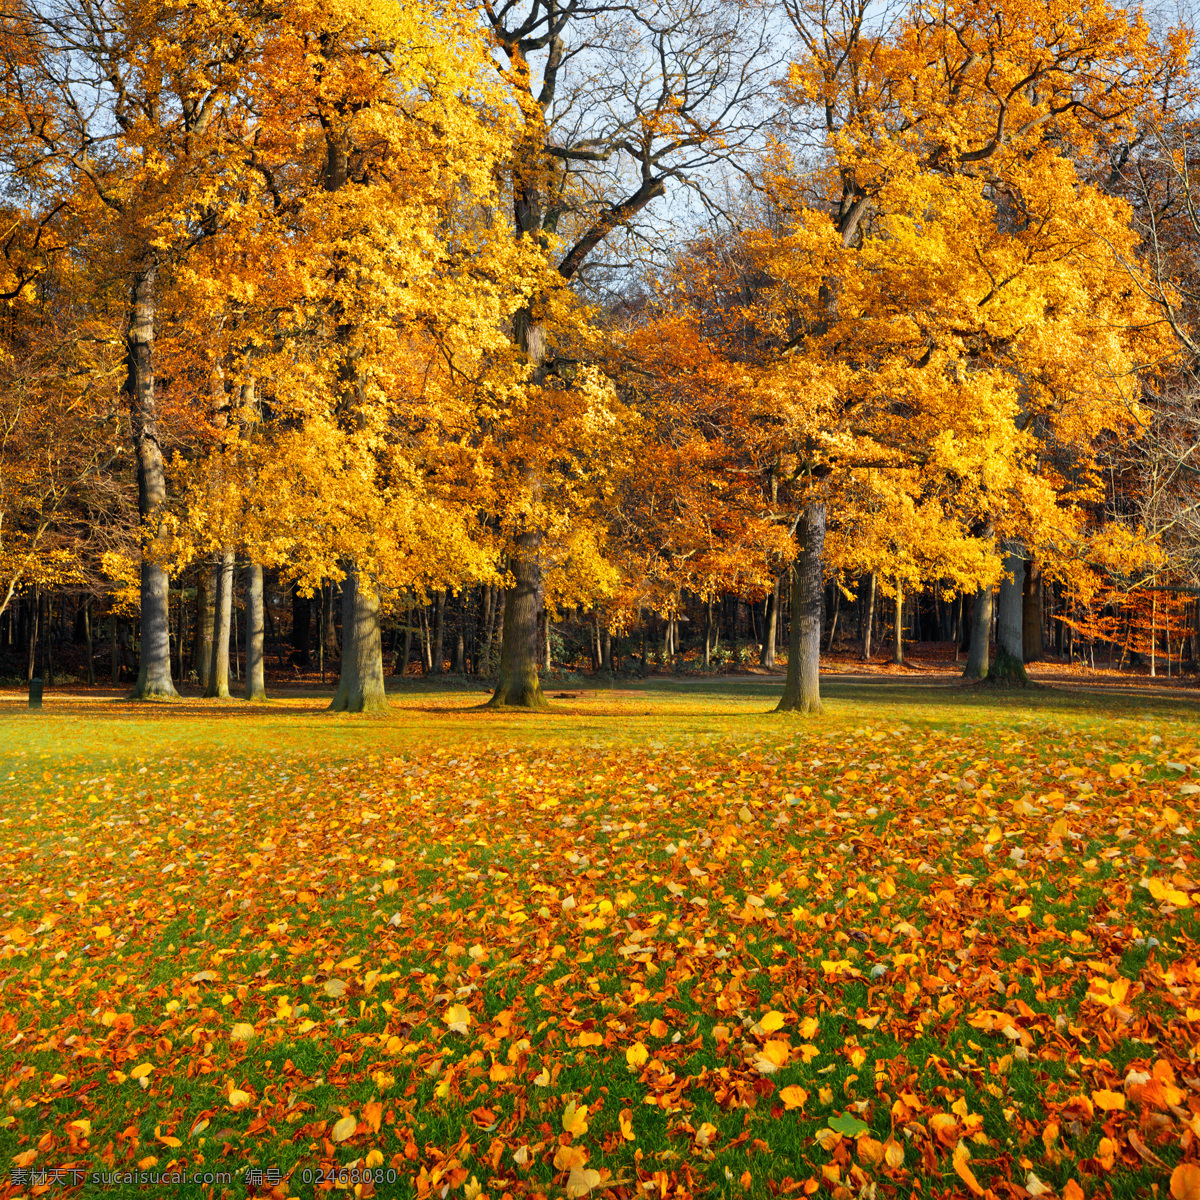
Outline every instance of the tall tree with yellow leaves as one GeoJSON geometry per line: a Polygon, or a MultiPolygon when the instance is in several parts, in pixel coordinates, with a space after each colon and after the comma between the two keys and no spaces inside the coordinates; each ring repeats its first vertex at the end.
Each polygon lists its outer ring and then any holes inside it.
{"type": "Polygon", "coordinates": [[[781,463],[796,516],[792,643],[782,710],[819,711],[818,638],[826,507],[833,475],[866,467],[912,469],[954,480],[973,494],[976,519],[996,537],[1011,535],[1020,523],[1061,520],[1057,481],[1036,471],[1035,422],[1086,447],[1100,429],[1118,427],[1127,418],[1109,385],[1139,362],[1137,329],[1147,315],[1133,289],[1118,282],[1118,256],[1129,239],[1127,211],[1081,179],[1074,160],[1090,151],[1097,133],[1134,118],[1164,73],[1178,70],[1184,45],[1177,37],[1156,46],[1142,17],[1113,8],[1019,3],[914,5],[884,33],[871,35],[866,2],[786,4],[802,50],[788,77],[788,95],[798,117],[812,118],[814,168],[801,170],[786,150],[766,181],[783,222],[753,238],[755,260],[767,282],[748,315],[764,353],[762,386],[773,393],[781,463]]]}
{"type": "MultiPolygon", "coordinates": [[[[766,122],[762,103],[779,67],[759,8],[734,3],[662,0],[631,7],[590,0],[564,4],[557,0],[487,3],[483,7],[497,48],[501,75],[520,109],[521,127],[508,178],[514,236],[539,251],[555,277],[529,295],[513,322],[513,339],[530,370],[525,399],[495,434],[508,452],[497,517],[504,539],[510,587],[506,590],[500,673],[492,704],[498,707],[544,707],[537,669],[537,615],[543,602],[542,563],[547,521],[560,525],[570,515],[546,496],[545,438],[557,429],[554,414],[571,382],[554,379],[555,325],[563,284],[586,282],[589,268],[620,240],[637,246],[639,225],[655,201],[669,193],[703,195],[725,164],[760,147],[766,122]],[[539,443],[539,456],[523,456],[521,447],[539,443]]],[[[576,448],[562,444],[556,460],[569,463],[576,448]]],[[[575,425],[557,423],[563,434],[575,425]]]]}
{"type": "MultiPolygon", "coordinates": [[[[264,417],[249,446],[239,450],[240,479],[234,482],[240,537],[257,563],[280,566],[306,588],[329,576],[342,579],[343,654],[334,710],[361,712],[385,707],[380,610],[401,594],[494,575],[492,550],[476,519],[481,506],[479,411],[499,403],[516,362],[505,330],[541,259],[492,217],[510,147],[513,116],[474,14],[464,8],[403,4],[389,0],[349,0],[343,3],[296,3],[271,16],[237,111],[246,170],[239,209],[194,282],[220,298],[202,341],[219,346],[231,381],[253,379],[264,417]]],[[[203,524],[204,485],[192,488],[193,513],[203,524]]]]}
{"type": "Polygon", "coordinates": [[[133,434],[142,535],[140,562],[141,665],[133,696],[144,699],[175,696],[170,663],[167,562],[172,542],[155,381],[155,352],[160,294],[174,269],[209,231],[218,179],[227,182],[232,163],[220,131],[222,113],[239,81],[241,67],[254,42],[253,30],[236,6],[204,3],[182,7],[157,0],[79,0],[68,5],[50,2],[12,8],[7,15],[14,52],[9,61],[9,91],[24,115],[26,129],[17,171],[46,206],[61,206],[71,214],[77,239],[76,253],[86,255],[97,295],[113,290],[123,295],[124,394],[133,434]]]}

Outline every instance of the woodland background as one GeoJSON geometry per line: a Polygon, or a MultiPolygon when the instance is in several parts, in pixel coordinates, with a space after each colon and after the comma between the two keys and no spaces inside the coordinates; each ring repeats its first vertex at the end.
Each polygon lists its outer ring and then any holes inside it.
{"type": "Polygon", "coordinates": [[[337,676],[337,709],[381,708],[384,674],[468,672],[496,680],[495,704],[541,707],[540,669],[788,664],[783,708],[819,710],[819,653],[840,637],[901,661],[904,638],[955,643],[970,677],[1023,678],[1023,664],[1046,654],[1160,672],[1197,670],[1200,558],[1195,71],[1187,23],[1106,5],[1023,3],[726,2],[423,4],[344,0],[285,4],[86,0],[4,5],[0,140],[5,186],[0,206],[0,670],[11,679],[132,680],[137,697],[170,697],[187,680],[214,696],[264,697],[266,669],[337,676]]]}

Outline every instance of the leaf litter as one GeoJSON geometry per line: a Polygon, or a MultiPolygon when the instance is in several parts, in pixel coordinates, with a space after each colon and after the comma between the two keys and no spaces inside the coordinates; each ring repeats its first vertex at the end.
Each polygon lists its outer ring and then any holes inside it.
{"type": "Polygon", "coordinates": [[[251,760],[83,762],[11,775],[5,795],[0,949],[1,1145],[13,1168],[211,1170],[275,1164],[282,1179],[263,1194],[308,1194],[301,1172],[336,1166],[359,1171],[358,1196],[401,1188],[421,1197],[794,1195],[985,1196],[1198,1195],[1200,974],[1196,956],[1196,742],[1109,738],[1063,727],[1054,734],[889,727],[776,733],[745,743],[403,752],[334,763],[297,751],[251,760]]]}

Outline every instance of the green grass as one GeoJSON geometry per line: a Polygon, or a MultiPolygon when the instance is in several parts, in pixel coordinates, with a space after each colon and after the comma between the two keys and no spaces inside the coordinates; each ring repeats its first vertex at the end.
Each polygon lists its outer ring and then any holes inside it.
{"type": "MultiPolygon", "coordinates": [[[[297,692],[263,706],[197,701],[141,707],[94,693],[50,694],[43,712],[29,713],[16,692],[0,700],[0,1065],[4,1169],[229,1171],[232,1183],[189,1187],[194,1194],[244,1195],[247,1168],[277,1168],[290,1196],[322,1191],[304,1175],[334,1167],[395,1171],[377,1195],[596,1195],[856,1195],[969,1195],[963,1161],[984,1187],[1027,1186],[1030,1171],[1061,1195],[1072,1180],[1088,1195],[1144,1196],[1197,1151],[1182,1114],[1198,1110],[1194,818],[1200,741],[1192,705],[1161,699],[826,682],[827,713],[818,721],[770,714],[779,683],[741,679],[630,682],[557,700],[547,716],[477,711],[485,693],[452,685],[407,687],[379,719],[328,714],[325,695],[297,692]],[[570,1102],[587,1106],[587,1129],[567,1138],[562,1120],[570,1102]],[[850,1115],[869,1131],[836,1144],[828,1123],[850,1115]],[[787,1058],[771,1073],[761,1066],[772,1042],[786,1042],[787,1058]],[[1124,1110],[1104,1113],[1094,1095],[1123,1094],[1124,1110]],[[1159,1073],[1154,1086],[1125,1085],[1129,1070],[1159,1073]],[[898,1168],[876,1160],[890,1142],[905,1150],[898,1168]],[[1130,985],[1117,1005],[1094,998],[1124,980],[1130,985]],[[764,1014],[779,1013],[780,1030],[754,1032],[764,1014]],[[648,1061],[631,1067],[625,1051],[642,1044],[648,1061]]],[[[114,1184],[111,1194],[141,1194],[150,1185],[114,1184]]]]}

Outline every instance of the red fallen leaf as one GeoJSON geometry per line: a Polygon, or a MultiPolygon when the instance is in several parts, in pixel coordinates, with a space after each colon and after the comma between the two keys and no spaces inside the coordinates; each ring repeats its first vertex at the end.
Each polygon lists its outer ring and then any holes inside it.
{"type": "Polygon", "coordinates": [[[479,1107],[471,1111],[470,1115],[473,1122],[478,1128],[485,1129],[494,1126],[496,1122],[496,1115],[493,1110],[485,1107],[479,1107]]]}

